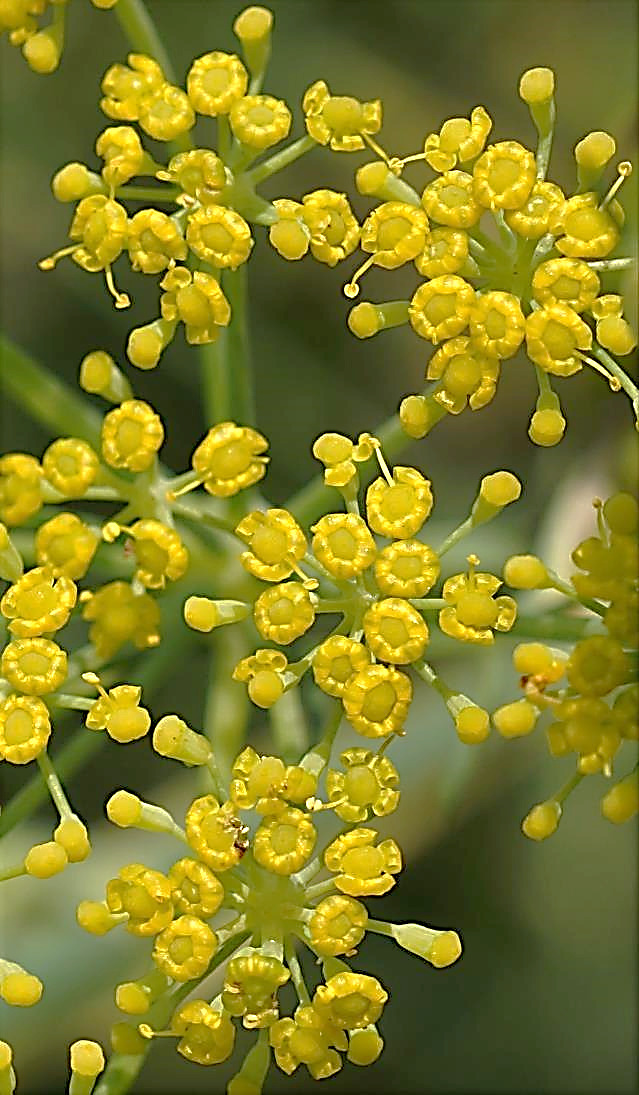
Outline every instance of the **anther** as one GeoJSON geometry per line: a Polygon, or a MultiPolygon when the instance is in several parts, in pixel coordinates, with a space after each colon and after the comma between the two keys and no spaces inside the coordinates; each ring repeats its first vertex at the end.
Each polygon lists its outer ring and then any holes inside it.
{"type": "Polygon", "coordinates": [[[607,382],[611,390],[615,392],[621,390],[621,384],[618,378],[609,373],[601,363],[581,352],[577,350],[577,355],[584,363],[588,365],[600,374],[607,382]]]}
{"type": "Polygon", "coordinates": [[[359,294],[360,288],[357,282],[376,260],[376,254],[373,254],[360,266],[353,276],[350,282],[344,285],[343,290],[344,295],[349,299],[355,299],[359,294]]]}
{"type": "Polygon", "coordinates": [[[112,270],[110,265],[106,265],[104,271],[106,284],[109,292],[112,296],[114,300],[115,308],[121,310],[130,307],[131,303],[130,297],[125,293],[118,291],[115,285],[113,277],[112,270]]]}
{"type": "Polygon", "coordinates": [[[381,450],[381,446],[378,440],[374,438],[373,442],[375,454],[381,471],[389,486],[394,486],[395,483],[391,472],[381,450]]]}
{"type": "Polygon", "coordinates": [[[630,176],[632,172],[632,164],[628,161],[623,161],[617,166],[618,176],[601,202],[599,208],[604,209],[610,202],[622,185],[626,178],[630,176]]]}
{"type": "Polygon", "coordinates": [[[362,137],[371,149],[373,151],[389,166],[391,159],[388,155],[375,140],[366,133],[361,133],[362,137]]]}
{"type": "Polygon", "coordinates": [[[74,244],[61,249],[57,251],[50,256],[43,259],[38,262],[38,266],[41,270],[46,271],[52,270],[60,259],[75,252],[79,249],[80,244],[74,244]]]}

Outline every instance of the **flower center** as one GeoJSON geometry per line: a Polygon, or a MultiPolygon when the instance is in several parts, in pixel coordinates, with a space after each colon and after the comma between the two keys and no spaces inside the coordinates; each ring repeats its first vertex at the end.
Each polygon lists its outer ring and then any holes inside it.
{"type": "Polygon", "coordinates": [[[376,777],[369,767],[365,765],[357,765],[349,770],[346,774],[345,783],[345,790],[350,802],[357,806],[363,806],[373,802],[376,798],[379,790],[379,786],[376,777]]]}
{"type": "Polygon", "coordinates": [[[366,696],[362,708],[362,713],[366,719],[372,722],[382,722],[389,716],[392,711],[396,701],[396,695],[393,687],[389,682],[383,681],[372,689],[366,696]]]}
{"type": "Polygon", "coordinates": [[[457,603],[456,614],[458,619],[462,625],[483,628],[493,626],[498,614],[498,609],[494,601],[488,594],[476,591],[472,591],[462,595],[457,603]]]}
{"type": "Polygon", "coordinates": [[[5,722],[4,731],[4,738],[7,745],[17,745],[22,744],[27,741],[33,736],[34,728],[32,717],[25,711],[19,710],[15,710],[8,717],[5,722]]]}

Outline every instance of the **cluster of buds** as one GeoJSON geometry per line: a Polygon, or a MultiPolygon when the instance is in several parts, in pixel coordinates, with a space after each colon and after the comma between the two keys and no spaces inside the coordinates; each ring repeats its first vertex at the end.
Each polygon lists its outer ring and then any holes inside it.
{"type": "Polygon", "coordinates": [[[623,210],[614,196],[632,169],[629,162],[619,163],[617,180],[607,189],[603,178],[616,150],[615,140],[605,132],[591,132],[576,145],[577,189],[571,197],[546,178],[554,129],[554,73],[541,67],[523,73],[519,86],[520,96],[527,103],[539,137],[536,153],[512,139],[486,145],[493,121],[481,105],[467,118],[452,118],[426,137],[423,152],[400,159],[387,157],[362,166],[355,175],[359,192],[381,201],[362,225],[360,245],[368,257],[343,290],[350,299],[359,295],[359,278],[371,265],[393,270],[412,261],[424,280],[409,299],[355,305],[348,318],[349,327],[358,338],[368,338],[385,329],[407,324],[434,348],[426,369],[427,390],[405,398],[399,411],[408,436],[421,439],[443,416],[484,407],[494,396],[502,365],[524,348],[538,375],[539,395],[528,433],[536,445],[551,446],[561,441],[566,423],[550,377],[569,377],[588,365],[604,376],[613,391],[625,390],[639,420],[639,392],[615,358],[632,353],[637,339],[623,316],[623,299],[602,284],[633,264],[630,258],[613,257],[623,226],[623,210]],[[423,161],[436,173],[419,194],[401,176],[405,164],[423,161]]]}
{"type": "MultiPolygon", "coordinates": [[[[578,569],[569,582],[562,581],[536,556],[512,556],[504,567],[504,580],[518,590],[559,590],[569,611],[578,602],[588,619],[588,634],[566,652],[539,642],[522,643],[514,649],[513,664],[520,677],[523,698],[503,706],[493,713],[493,722],[499,733],[509,739],[529,735],[542,715],[549,715],[552,721],[545,719],[548,750],[553,757],[575,757],[575,771],[566,784],[551,798],[534,806],[521,825],[525,834],[533,840],[544,840],[557,830],[564,801],[585,776],[600,775],[611,781],[622,747],[624,760],[639,737],[639,690],[636,683],[636,661],[638,653],[639,561],[637,554],[637,530],[639,526],[639,508],[634,497],[621,491],[603,503],[596,501],[598,533],[577,545],[571,556],[578,569]]],[[[639,777],[636,762],[634,768],[614,782],[601,801],[602,814],[618,825],[632,818],[639,809],[639,777]]]]}
{"type": "MultiPolygon", "coordinates": [[[[34,72],[45,75],[54,72],[59,65],[64,46],[66,17],[69,0],[0,0],[0,34],[6,33],[9,41],[13,46],[20,47],[25,60],[34,72]],[[50,13],[51,21],[45,25],[40,25],[39,18],[50,13]]],[[[119,0],[90,0],[96,9],[105,10],[114,8],[119,0]]]]}
{"type": "MultiPolygon", "coordinates": [[[[441,696],[463,742],[476,743],[489,734],[489,715],[469,698],[449,687],[425,659],[431,635],[426,617],[435,618],[442,633],[460,642],[490,646],[496,632],[509,632],[516,619],[516,604],[510,596],[497,595],[502,582],[496,575],[477,571],[478,557],[468,556],[468,573],[455,574],[441,581],[441,563],[446,552],[477,526],[491,519],[519,497],[521,486],[514,474],[503,470],[483,478],[469,517],[435,548],[419,537],[434,505],[431,484],[416,467],[387,467],[378,438],[362,433],[356,444],[341,434],[324,434],[317,439],[312,450],[325,469],[325,481],[340,492],[345,510],[326,513],[310,528],[309,539],[289,509],[252,510],[236,526],[235,535],[244,545],[239,561],[250,575],[269,585],[250,602],[214,600],[196,595],[185,603],[186,624],[202,633],[252,617],[259,636],[276,647],[260,648],[235,666],[233,678],[246,683],[251,700],[259,707],[270,708],[311,670],[316,685],[326,694],[339,700],[346,718],[360,735],[389,742],[393,735],[402,734],[414,690],[408,667],[441,696]],[[369,483],[365,495],[365,518],[360,511],[358,464],[376,458],[382,474],[369,483]],[[323,637],[297,659],[290,662],[282,649],[311,632],[317,622],[323,637]],[[338,617],[327,636],[325,618],[338,617]]],[[[247,439],[251,432],[225,423],[218,431],[233,429],[247,439]]],[[[342,800],[342,784],[334,780],[332,798],[342,800]]],[[[228,488],[240,489],[239,480],[232,480],[228,488]]]]}

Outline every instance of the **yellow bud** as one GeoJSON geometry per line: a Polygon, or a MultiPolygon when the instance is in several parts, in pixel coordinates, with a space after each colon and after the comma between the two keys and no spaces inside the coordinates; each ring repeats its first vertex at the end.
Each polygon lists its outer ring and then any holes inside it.
{"type": "Polygon", "coordinates": [[[556,800],[549,800],[534,806],[522,821],[522,831],[529,838],[536,841],[541,841],[551,836],[556,830],[559,824],[562,813],[561,805],[556,800]]]}
{"type": "Polygon", "coordinates": [[[355,177],[356,186],[360,194],[368,196],[377,196],[379,192],[386,182],[390,173],[386,164],[381,161],[375,161],[362,165],[357,171],[355,177]]]}
{"type": "Polygon", "coordinates": [[[140,369],[147,370],[155,368],[158,364],[165,344],[161,334],[152,324],[133,329],[130,333],[127,345],[127,357],[132,364],[140,369]]]}
{"type": "Polygon", "coordinates": [[[497,730],[504,738],[513,738],[527,735],[533,730],[539,714],[536,708],[527,699],[522,699],[513,703],[502,706],[493,713],[492,719],[497,730]]]}
{"type": "Polygon", "coordinates": [[[86,827],[78,816],[72,815],[61,820],[54,832],[54,840],[66,853],[69,862],[80,862],[87,858],[91,851],[91,846],[86,827]]]}
{"type": "Polygon", "coordinates": [[[3,1071],[7,1071],[10,1067],[13,1059],[13,1054],[11,1046],[7,1043],[3,1041],[0,1041],[0,1075],[3,1071]]]}
{"type": "Polygon", "coordinates": [[[0,983],[0,996],[9,1006],[30,1007],[38,1003],[42,995],[43,989],[42,983],[36,976],[29,974],[19,968],[5,976],[0,983]]]}
{"type": "Polygon", "coordinates": [[[519,644],[513,652],[513,664],[516,671],[523,676],[544,675],[551,669],[554,660],[553,651],[545,644],[532,642],[519,644]]]}
{"type": "Polygon", "coordinates": [[[348,1061],[354,1064],[362,1066],[370,1065],[379,1058],[384,1046],[384,1042],[374,1025],[366,1028],[352,1031],[349,1036],[349,1046],[347,1054],[348,1061]]]}
{"type": "Polygon", "coordinates": [[[621,824],[631,819],[639,810],[639,777],[636,771],[614,785],[603,798],[601,804],[602,813],[605,818],[615,824],[621,824]]]}
{"type": "Polygon", "coordinates": [[[536,411],[531,418],[528,433],[530,438],[534,443],[544,447],[550,447],[560,443],[566,428],[566,421],[560,411],[550,408],[536,411]]]}
{"type": "Polygon", "coordinates": [[[153,747],[160,755],[173,759],[179,760],[188,765],[199,765],[206,764],[212,754],[211,746],[204,736],[191,730],[185,722],[175,715],[166,715],[156,725],[153,735],[153,747]]]}
{"type": "Polygon", "coordinates": [[[526,70],[520,79],[519,88],[519,94],[523,101],[530,105],[548,102],[552,98],[554,91],[554,74],[551,69],[544,67],[539,67],[526,70]]]}
{"type": "Polygon", "coordinates": [[[625,355],[631,353],[638,343],[631,326],[620,316],[610,316],[603,317],[597,324],[596,329],[597,339],[603,347],[618,355],[625,355]]]}
{"type": "Polygon", "coordinates": [[[24,862],[26,873],[33,877],[45,879],[61,872],[67,866],[68,858],[65,849],[54,841],[50,841],[32,847],[26,855],[24,862]]]}
{"type": "Polygon", "coordinates": [[[89,933],[100,936],[105,934],[111,930],[121,921],[122,917],[113,915],[105,903],[90,901],[83,901],[76,907],[76,919],[79,926],[89,933]]]}
{"type": "Polygon", "coordinates": [[[307,252],[309,247],[309,237],[300,223],[291,219],[283,219],[272,225],[269,231],[269,240],[277,252],[284,258],[290,261],[300,260],[307,252]]]}
{"type": "Polygon", "coordinates": [[[480,497],[491,506],[502,508],[519,498],[521,491],[521,484],[515,475],[506,471],[501,471],[485,477],[481,480],[480,497]]]}
{"type": "Polygon", "coordinates": [[[85,1040],[79,1040],[70,1045],[70,1064],[72,1072],[87,1077],[96,1077],[102,1072],[105,1066],[104,1054],[99,1044],[93,1041],[85,1040]]]}
{"type": "Polygon", "coordinates": [[[142,803],[139,797],[124,790],[116,791],[106,803],[106,811],[108,819],[113,823],[123,828],[135,826],[142,816],[142,803]]]}
{"type": "Polygon", "coordinates": [[[459,958],[462,952],[462,946],[460,938],[456,932],[448,930],[442,931],[432,929],[420,924],[410,923],[399,925],[390,925],[392,938],[403,948],[423,958],[437,968],[443,968],[452,964],[459,958]]]}
{"type": "Polygon", "coordinates": [[[249,41],[259,40],[271,32],[273,23],[273,13],[265,7],[259,6],[250,6],[242,11],[237,17],[233,25],[234,32],[243,44],[249,41]]]}
{"type": "Polygon", "coordinates": [[[517,555],[509,558],[504,565],[503,574],[505,583],[515,589],[534,589],[547,588],[550,584],[547,570],[541,559],[533,555],[517,555]]]}
{"type": "Polygon", "coordinates": [[[40,74],[50,74],[57,68],[60,60],[60,48],[52,35],[45,29],[29,37],[22,47],[22,53],[31,69],[40,74]]]}
{"type": "Polygon", "coordinates": [[[575,159],[580,166],[592,171],[597,171],[601,169],[612,159],[616,151],[616,142],[611,135],[603,131],[593,131],[585,136],[575,147],[575,159]]]}
{"type": "Polygon", "coordinates": [[[455,718],[455,725],[459,739],[466,745],[479,744],[486,740],[490,733],[490,718],[488,712],[478,706],[471,705],[463,708],[455,718]]]}
{"type": "Polygon", "coordinates": [[[247,688],[248,694],[253,703],[262,708],[267,709],[273,706],[284,692],[284,685],[278,674],[274,670],[265,669],[257,672],[249,681],[247,688]]]}
{"type": "Polygon", "coordinates": [[[363,339],[370,337],[378,333],[381,328],[378,312],[376,308],[372,303],[366,302],[362,302],[354,307],[350,312],[347,319],[348,326],[352,333],[358,338],[363,339]]]}
{"type": "Polygon", "coordinates": [[[103,186],[101,179],[96,173],[90,171],[85,164],[78,162],[71,162],[62,167],[53,177],[51,186],[54,197],[61,202],[70,202],[79,201],[83,198],[93,194],[102,192],[103,186]]]}
{"type": "Polygon", "coordinates": [[[217,627],[238,622],[245,619],[250,613],[252,607],[241,602],[228,600],[222,601],[214,601],[204,597],[192,596],[184,604],[184,618],[189,627],[202,632],[209,632],[217,627]]]}

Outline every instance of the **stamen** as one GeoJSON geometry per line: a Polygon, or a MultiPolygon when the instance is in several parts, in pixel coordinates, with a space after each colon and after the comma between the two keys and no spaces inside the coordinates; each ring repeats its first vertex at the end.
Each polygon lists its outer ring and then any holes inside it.
{"type": "Polygon", "coordinates": [[[80,248],[81,244],[73,244],[57,251],[50,256],[39,261],[37,265],[41,270],[46,271],[52,270],[60,259],[75,252],[80,248]]]}
{"type": "Polygon", "coordinates": [[[393,486],[395,485],[393,477],[391,472],[381,450],[381,446],[378,440],[374,439],[373,443],[376,457],[381,470],[389,486],[393,486]]]}
{"type": "Polygon", "coordinates": [[[302,579],[302,583],[305,589],[312,591],[316,590],[319,586],[319,581],[316,579],[308,576],[301,568],[298,562],[292,558],[287,556],[286,561],[292,568],[295,574],[302,579]]]}
{"type": "Polygon", "coordinates": [[[160,1031],[154,1031],[148,1024],[142,1023],[138,1025],[138,1032],[145,1038],[149,1040],[156,1037],[182,1037],[182,1035],[175,1031],[168,1030],[160,1031]]]}
{"type": "Polygon", "coordinates": [[[354,299],[359,295],[360,289],[357,282],[375,261],[377,254],[373,254],[360,266],[353,276],[350,282],[343,286],[343,294],[349,299],[354,299]]]}
{"type": "Polygon", "coordinates": [[[117,291],[114,281],[111,267],[108,263],[104,270],[106,286],[114,299],[115,307],[120,310],[130,307],[131,303],[130,297],[125,293],[117,291]]]}
{"type": "Polygon", "coordinates": [[[474,587],[475,583],[475,568],[479,565],[480,561],[479,557],[475,554],[472,554],[467,557],[469,584],[474,587]]]}
{"type": "Polygon", "coordinates": [[[632,172],[632,164],[628,161],[624,161],[617,165],[618,176],[601,202],[599,208],[603,210],[610,202],[622,185],[626,178],[630,176],[632,172]]]}
{"type": "Polygon", "coordinates": [[[95,687],[101,697],[109,703],[112,703],[98,676],[93,672],[86,672],[82,674],[82,679],[91,686],[95,687]]]}
{"type": "Polygon", "coordinates": [[[412,162],[423,161],[425,158],[425,152],[421,152],[400,158],[398,157],[392,157],[388,162],[388,166],[392,173],[398,176],[400,175],[405,165],[412,162]]]}
{"type": "Polygon", "coordinates": [[[364,140],[373,151],[389,166],[391,161],[390,157],[372,137],[365,133],[361,133],[364,140]]]}
{"type": "Polygon", "coordinates": [[[611,390],[615,392],[621,390],[621,384],[618,378],[609,373],[602,364],[582,352],[577,351],[577,354],[582,361],[587,364],[600,374],[607,382],[611,390]]]}
{"type": "Polygon", "coordinates": [[[313,797],[308,798],[305,803],[306,808],[314,813],[326,810],[329,810],[344,804],[348,803],[348,796],[343,796],[338,799],[329,802],[323,803],[320,799],[313,797]]]}
{"type": "Polygon", "coordinates": [[[191,491],[201,486],[203,481],[198,478],[192,482],[182,486],[176,490],[168,490],[166,493],[166,499],[169,501],[173,501],[191,491]]]}

